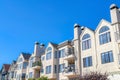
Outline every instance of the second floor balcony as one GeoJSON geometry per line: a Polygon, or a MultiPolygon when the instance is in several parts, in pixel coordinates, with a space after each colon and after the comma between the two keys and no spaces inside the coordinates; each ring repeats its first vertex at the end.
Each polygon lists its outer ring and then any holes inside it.
{"type": "Polygon", "coordinates": [[[72,49],[68,49],[67,51],[66,49],[64,60],[74,60],[75,56],[74,54],[74,50],[72,49]]]}
{"type": "Polygon", "coordinates": [[[40,70],[40,69],[42,65],[43,64],[39,61],[37,61],[32,64],[32,68],[36,70],[40,70]]]}

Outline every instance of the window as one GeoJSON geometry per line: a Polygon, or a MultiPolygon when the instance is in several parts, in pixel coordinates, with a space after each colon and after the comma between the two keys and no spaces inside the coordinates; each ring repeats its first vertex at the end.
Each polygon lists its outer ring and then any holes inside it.
{"type": "Polygon", "coordinates": [[[51,59],[52,49],[53,48],[49,47],[47,49],[46,60],[47,60],[51,59]]]}
{"type": "Polygon", "coordinates": [[[110,42],[111,40],[110,32],[108,27],[106,26],[105,26],[101,28],[99,32],[99,39],[100,45],[103,44],[110,42]]]}
{"type": "Polygon", "coordinates": [[[90,35],[89,34],[85,34],[82,38],[82,50],[85,50],[91,48],[91,42],[90,35]]]}
{"type": "Polygon", "coordinates": [[[21,75],[19,73],[17,76],[17,80],[20,80],[21,79],[21,75]]]}
{"type": "Polygon", "coordinates": [[[19,57],[18,62],[22,62],[23,61],[21,57],[20,59],[19,57]]]}
{"type": "Polygon", "coordinates": [[[92,66],[92,56],[88,56],[90,57],[83,58],[83,67],[88,67],[92,66]]]}
{"type": "Polygon", "coordinates": [[[46,74],[50,74],[51,72],[51,64],[50,66],[46,66],[46,74]]]}
{"type": "Polygon", "coordinates": [[[115,61],[113,59],[113,55],[112,51],[107,51],[109,52],[105,52],[101,54],[102,65],[103,64],[108,63],[115,61]]]}
{"type": "Polygon", "coordinates": [[[41,58],[42,62],[44,60],[44,56],[42,56],[41,58]]]}
{"type": "Polygon", "coordinates": [[[65,68],[65,64],[60,64],[59,67],[58,71],[59,69],[59,73],[63,72],[64,68],[65,68]]]}
{"type": "Polygon", "coordinates": [[[25,78],[26,74],[24,72],[22,75],[22,78],[25,78]]]}
{"type": "Polygon", "coordinates": [[[28,62],[24,62],[23,65],[23,69],[26,69],[28,65],[28,62]]]}
{"type": "Polygon", "coordinates": [[[11,71],[9,74],[9,78],[14,78],[14,71],[11,71]]]}
{"type": "Polygon", "coordinates": [[[48,52],[46,56],[46,60],[52,59],[51,58],[51,52],[48,52]]]}
{"type": "Polygon", "coordinates": [[[65,49],[61,49],[63,50],[59,50],[59,55],[58,53],[59,58],[65,57],[65,49]]]}
{"type": "Polygon", "coordinates": [[[40,73],[44,73],[44,69],[40,69],[40,73]]]}
{"type": "Polygon", "coordinates": [[[32,67],[32,65],[34,61],[34,57],[31,57],[29,63],[29,67],[32,67]]]}
{"type": "Polygon", "coordinates": [[[21,64],[18,64],[17,67],[18,70],[24,68],[21,66],[23,66],[22,62],[21,64]]]}
{"type": "Polygon", "coordinates": [[[54,56],[54,58],[57,58],[57,51],[55,51],[54,56]]]}
{"type": "Polygon", "coordinates": [[[31,71],[29,74],[29,78],[32,78],[33,74],[31,71]]]}
{"type": "Polygon", "coordinates": [[[57,65],[54,65],[54,73],[57,73],[57,65]]]}
{"type": "Polygon", "coordinates": [[[47,51],[51,51],[52,49],[53,48],[49,47],[48,46],[47,51]]]}

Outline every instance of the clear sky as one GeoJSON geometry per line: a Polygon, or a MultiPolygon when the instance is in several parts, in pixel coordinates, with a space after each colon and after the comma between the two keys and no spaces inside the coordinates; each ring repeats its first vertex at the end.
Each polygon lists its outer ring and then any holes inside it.
{"type": "Polygon", "coordinates": [[[73,37],[73,27],[74,23],[78,23],[82,26],[86,26],[90,28],[95,29],[101,19],[103,18],[109,21],[110,21],[110,17],[109,8],[112,3],[114,3],[118,5],[120,8],[120,0],[0,0],[0,67],[1,67],[3,63],[10,63],[13,61],[11,60],[16,60],[20,53],[23,52],[28,52],[32,53],[34,48],[34,42],[37,41],[38,41],[47,45],[48,42],[60,43],[61,42],[68,39],[72,39],[73,37]]]}

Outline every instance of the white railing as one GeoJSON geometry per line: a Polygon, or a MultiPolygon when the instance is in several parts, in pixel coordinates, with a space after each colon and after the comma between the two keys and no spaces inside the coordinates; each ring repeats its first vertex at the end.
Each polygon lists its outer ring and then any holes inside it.
{"type": "Polygon", "coordinates": [[[67,73],[71,72],[75,72],[75,65],[73,64],[71,65],[70,65],[67,67],[65,67],[63,72],[67,73]]]}

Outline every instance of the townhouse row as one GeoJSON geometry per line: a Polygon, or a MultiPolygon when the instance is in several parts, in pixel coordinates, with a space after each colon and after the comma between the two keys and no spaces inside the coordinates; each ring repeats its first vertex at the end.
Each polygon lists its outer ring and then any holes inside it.
{"type": "Polygon", "coordinates": [[[111,22],[107,21],[103,19],[101,20],[95,30],[92,30],[86,27],[82,26],[78,25],[80,24],[75,24],[74,27],[74,37],[72,40],[68,40],[63,42],[59,44],[57,44],[50,42],[45,48],[45,45],[38,42],[35,43],[34,52],[31,54],[25,53],[21,53],[17,60],[15,61],[10,65],[4,64],[1,70],[1,80],[27,80],[30,78],[38,78],[42,76],[46,76],[47,77],[51,80],[74,80],[80,76],[90,72],[91,71],[96,71],[104,73],[106,72],[109,74],[109,78],[112,80],[116,80],[120,79],[120,10],[118,6],[114,4],[110,5],[111,22]],[[6,66],[10,68],[6,70],[6,66]]]}

